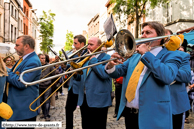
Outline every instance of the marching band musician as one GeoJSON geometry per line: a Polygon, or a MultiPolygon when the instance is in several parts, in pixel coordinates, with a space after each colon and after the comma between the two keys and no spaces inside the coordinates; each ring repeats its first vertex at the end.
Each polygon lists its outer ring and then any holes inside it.
{"type": "MultiPolygon", "coordinates": [[[[38,111],[34,112],[30,111],[29,107],[30,103],[34,101],[39,95],[39,91],[38,84],[26,87],[24,84],[19,81],[19,77],[22,72],[28,69],[31,69],[36,67],[40,67],[41,65],[40,61],[38,57],[34,51],[35,45],[35,41],[32,37],[27,35],[23,35],[18,37],[15,44],[15,49],[17,53],[17,54],[22,57],[14,65],[6,78],[7,84],[6,91],[4,97],[7,96],[7,101],[8,105],[10,105],[13,110],[13,114],[9,121],[36,121],[36,116],[38,115],[38,111]]],[[[24,80],[28,82],[30,82],[35,81],[40,79],[41,71],[42,70],[38,70],[28,73],[24,74],[24,80]]],[[[32,106],[33,110],[34,109],[40,104],[37,100],[32,106]]]]}
{"type": "MultiPolygon", "coordinates": [[[[168,51],[166,47],[162,47],[161,44],[163,44],[163,39],[160,39],[147,44],[143,44],[139,45],[136,49],[138,53],[129,58],[126,62],[122,62],[119,60],[110,61],[105,68],[107,72],[111,77],[116,78],[123,76],[123,84],[122,89],[121,100],[117,120],[120,118],[122,114],[125,118],[125,123],[126,129],[133,127],[135,129],[172,129],[172,113],[171,100],[169,86],[175,79],[182,60],[181,56],[174,51],[168,51]],[[119,65],[115,66],[117,63],[122,63],[119,65]]],[[[142,24],[142,34],[141,38],[145,38],[161,36],[165,35],[165,29],[162,24],[154,21],[152,22],[146,22],[142,24]]],[[[114,53],[111,57],[112,58],[124,59],[117,53],[114,53]]]]}
{"type": "MultiPolygon", "coordinates": [[[[78,96],[79,91],[79,87],[80,83],[78,81],[77,82],[73,76],[70,80],[69,89],[68,88],[68,93],[65,110],[66,112],[66,129],[73,129],[73,113],[75,110],[77,106],[78,96]]],[[[74,43],[73,45],[77,51],[78,50],[81,49],[86,43],[86,38],[82,35],[76,35],[74,38],[74,43]]],[[[87,51],[87,49],[86,49],[81,52],[77,54],[79,55],[75,55],[71,58],[73,58],[84,55],[87,51]]],[[[68,68],[70,66],[67,66],[67,70],[68,68]]]]}
{"type": "MultiPolygon", "coordinates": [[[[86,69],[83,70],[83,75],[81,75],[77,74],[77,78],[76,79],[80,80],[79,86],[80,86],[79,90],[78,105],[80,106],[82,121],[82,128],[85,129],[106,129],[107,118],[108,108],[112,103],[111,99],[112,85],[112,78],[109,77],[104,70],[105,63],[100,65],[94,66],[90,68],[86,69]]],[[[110,59],[110,55],[109,55],[105,53],[102,53],[91,57],[89,61],[86,62],[82,67],[87,66],[91,64],[93,64],[106,60],[110,59]]],[[[96,37],[93,37],[88,40],[88,48],[87,46],[88,51],[92,52],[96,49],[101,45],[101,40],[96,37]]]]}
{"type": "Polygon", "coordinates": [[[3,119],[9,119],[13,113],[13,112],[9,105],[8,105],[3,102],[2,103],[3,98],[3,94],[6,80],[6,76],[8,76],[6,67],[3,61],[1,55],[0,57],[0,129],[4,129],[2,126],[2,121],[6,121],[3,119]]]}
{"type": "MultiPolygon", "coordinates": [[[[171,100],[172,106],[172,113],[173,129],[181,129],[183,124],[183,113],[190,109],[191,108],[190,105],[188,96],[186,88],[186,84],[188,84],[191,80],[191,74],[190,61],[189,63],[190,56],[188,53],[180,51],[180,48],[184,47],[182,46],[187,46],[187,44],[185,45],[186,42],[183,42],[179,49],[179,50],[175,51],[182,56],[183,60],[179,69],[178,72],[176,79],[175,78],[176,82],[174,84],[170,85],[171,100]]],[[[167,29],[166,28],[165,33],[167,35],[169,35],[173,34],[171,30],[167,29]]],[[[185,49],[186,51],[186,48],[185,49]]]]}

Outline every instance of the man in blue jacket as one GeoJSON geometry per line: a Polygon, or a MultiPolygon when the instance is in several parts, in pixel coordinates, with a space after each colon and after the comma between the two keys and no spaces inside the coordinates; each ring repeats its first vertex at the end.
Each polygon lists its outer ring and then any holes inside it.
{"type": "MultiPolygon", "coordinates": [[[[170,86],[171,99],[172,107],[172,115],[173,125],[173,129],[180,129],[182,128],[183,120],[183,113],[190,109],[190,104],[186,88],[186,84],[188,84],[191,80],[191,74],[190,61],[189,63],[190,56],[188,53],[177,50],[176,52],[182,56],[183,60],[179,69],[178,72],[177,76],[175,80],[176,82],[170,86]]],[[[183,48],[182,51],[186,50],[187,43],[185,42],[183,42],[181,47],[178,49],[183,48]]],[[[173,34],[171,30],[167,29],[166,28],[165,33],[167,35],[169,35],[173,34]]]]}
{"type": "MultiPolygon", "coordinates": [[[[80,107],[82,119],[82,128],[85,129],[106,129],[106,125],[107,119],[108,108],[111,104],[112,81],[112,79],[108,76],[104,70],[104,68],[105,64],[101,64],[87,69],[84,69],[82,75],[77,75],[77,80],[81,79],[80,84],[78,102],[78,104],[80,107]]],[[[109,55],[105,53],[102,53],[91,57],[90,60],[86,62],[82,67],[86,66],[110,59],[109,55]]],[[[93,37],[88,40],[88,51],[92,52],[101,45],[101,40],[96,37],[93,37]]]]}
{"type": "MultiPolygon", "coordinates": [[[[117,119],[119,119],[122,114],[125,118],[125,123],[126,129],[133,127],[133,129],[172,129],[172,115],[171,100],[169,86],[175,79],[177,75],[182,59],[175,51],[169,51],[164,47],[160,46],[163,44],[163,40],[160,39],[152,42],[151,44],[142,44],[136,48],[138,54],[135,54],[124,62],[117,60],[109,62],[105,68],[111,77],[116,78],[123,76],[123,82],[121,100],[118,114],[117,119]],[[131,75],[136,73],[139,73],[139,78],[134,78],[136,77],[131,75]],[[116,63],[123,63],[119,65],[115,67],[116,63]]],[[[165,35],[165,30],[162,24],[152,21],[154,22],[146,22],[142,24],[142,38],[147,38],[161,36],[165,35]]],[[[112,58],[118,57],[116,58],[123,59],[118,53],[114,53],[111,57],[112,58]]]]}
{"type": "MultiPolygon", "coordinates": [[[[73,76],[70,80],[69,89],[68,88],[68,93],[65,110],[66,112],[66,129],[73,129],[73,113],[75,110],[77,106],[78,96],[79,91],[79,87],[80,83],[78,81],[77,82],[73,76]]],[[[82,35],[76,35],[74,38],[74,44],[73,44],[76,50],[78,50],[83,47],[86,43],[86,38],[82,35]]],[[[73,58],[80,56],[86,53],[87,51],[88,50],[83,50],[83,51],[72,57],[73,58]]],[[[70,66],[67,66],[67,70],[68,68],[70,66]]]]}
{"type": "MultiPolygon", "coordinates": [[[[18,37],[15,45],[15,49],[17,53],[21,57],[12,68],[7,77],[6,76],[6,80],[8,83],[6,89],[7,101],[8,105],[10,105],[13,110],[13,114],[9,121],[36,121],[36,116],[38,115],[38,111],[34,112],[30,111],[29,107],[30,103],[34,101],[39,95],[39,86],[38,84],[30,86],[26,86],[22,83],[19,81],[19,77],[22,72],[26,70],[41,66],[40,60],[39,59],[37,55],[34,51],[35,45],[35,41],[32,37],[27,35],[23,35],[18,37]]],[[[41,71],[42,70],[39,70],[24,74],[23,79],[28,82],[36,81],[40,79],[41,71]]],[[[32,109],[34,109],[40,104],[37,100],[32,106],[32,109]]]]}

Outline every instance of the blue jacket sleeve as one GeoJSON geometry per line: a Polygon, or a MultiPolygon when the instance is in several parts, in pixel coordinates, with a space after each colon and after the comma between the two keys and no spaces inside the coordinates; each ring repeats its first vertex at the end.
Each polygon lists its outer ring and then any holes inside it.
{"type": "Polygon", "coordinates": [[[178,54],[174,53],[174,51],[169,51],[164,55],[163,60],[156,58],[152,53],[148,52],[145,53],[144,56],[142,56],[141,60],[147,67],[153,73],[154,77],[162,82],[167,85],[171,84],[175,79],[177,75],[178,71],[179,68],[182,60],[182,57],[178,54]]]}
{"type": "MultiPolygon", "coordinates": [[[[102,79],[106,79],[110,78],[108,74],[106,73],[104,69],[106,68],[104,68],[106,64],[107,63],[103,64],[102,64],[91,67],[91,68],[95,73],[96,75],[102,79]]],[[[90,65],[98,63],[102,61],[109,60],[110,58],[110,56],[109,55],[105,55],[107,56],[103,57],[99,62],[97,58],[93,58],[89,61],[88,65],[90,65]]]]}
{"type": "Polygon", "coordinates": [[[186,55],[183,59],[183,60],[180,67],[178,71],[178,73],[175,80],[179,82],[185,83],[189,83],[191,80],[192,79],[191,74],[190,61],[189,63],[190,55],[186,53],[185,52],[186,55]]]}
{"type": "Polygon", "coordinates": [[[129,59],[122,64],[117,65],[114,67],[116,67],[114,72],[108,75],[113,78],[118,78],[122,76],[126,76],[129,63],[129,59]]]}

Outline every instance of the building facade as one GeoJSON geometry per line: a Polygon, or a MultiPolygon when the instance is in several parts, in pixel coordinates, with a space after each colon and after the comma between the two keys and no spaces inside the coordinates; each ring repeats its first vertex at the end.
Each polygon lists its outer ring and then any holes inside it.
{"type": "Polygon", "coordinates": [[[4,0],[0,0],[0,42],[3,42],[4,40],[4,0]]]}
{"type": "Polygon", "coordinates": [[[19,17],[19,13],[22,8],[20,0],[5,0],[4,5],[4,15],[5,13],[4,20],[4,42],[7,43],[15,43],[17,36],[18,38],[19,32],[19,19],[20,21],[19,17]]]}
{"type": "Polygon", "coordinates": [[[99,37],[99,21],[100,23],[99,19],[100,21],[99,13],[97,14],[91,19],[87,25],[88,25],[88,38],[93,37],[99,37]]]}
{"type": "Polygon", "coordinates": [[[29,0],[4,0],[0,0],[0,2],[3,2],[2,4],[0,3],[0,42],[2,42],[14,45],[18,36],[24,35],[28,35],[32,36],[35,40],[36,42],[35,51],[36,53],[40,53],[40,42],[41,42],[39,37],[40,33],[39,32],[39,28],[38,19],[36,15],[35,10],[32,9],[32,5],[29,0]]]}
{"type": "MultiPolygon", "coordinates": [[[[167,4],[166,3],[165,7],[161,6],[156,8],[152,10],[147,10],[148,14],[146,18],[146,21],[158,21],[164,24],[165,28],[172,30],[174,33],[194,26],[194,0],[172,0],[167,4]]],[[[149,3],[146,7],[147,9],[150,7],[149,3]]]]}
{"type": "Polygon", "coordinates": [[[29,22],[30,16],[29,18],[30,14],[29,16],[30,9],[32,9],[32,5],[29,0],[23,0],[23,11],[25,15],[23,18],[23,27],[24,35],[28,35],[29,33],[29,22]]]}

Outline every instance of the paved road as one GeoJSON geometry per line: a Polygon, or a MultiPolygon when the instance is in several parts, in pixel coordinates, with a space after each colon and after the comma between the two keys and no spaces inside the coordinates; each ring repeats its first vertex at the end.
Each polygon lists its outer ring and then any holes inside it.
{"type": "MultiPolygon", "coordinates": [[[[59,94],[59,98],[56,102],[56,107],[55,109],[51,109],[50,112],[51,117],[51,121],[58,121],[62,122],[62,127],[57,129],[65,129],[66,122],[65,119],[65,107],[67,95],[67,88],[63,88],[64,96],[60,96],[59,94]]],[[[115,104],[113,100],[113,106],[109,108],[108,115],[107,125],[107,129],[125,129],[124,123],[124,119],[122,118],[118,121],[115,120],[117,119],[112,117],[114,113],[114,106],[115,104]]],[[[80,110],[78,107],[74,113],[74,129],[81,129],[81,119],[80,110]]],[[[189,124],[185,124],[185,128],[183,129],[194,129],[194,114],[191,114],[189,118],[190,122],[189,124]]],[[[37,120],[38,121],[45,121],[44,119],[40,119],[40,115],[38,115],[37,120]]],[[[38,129],[44,129],[46,128],[35,128],[38,129]]],[[[48,128],[45,129],[49,129],[50,128],[48,128]]]]}

